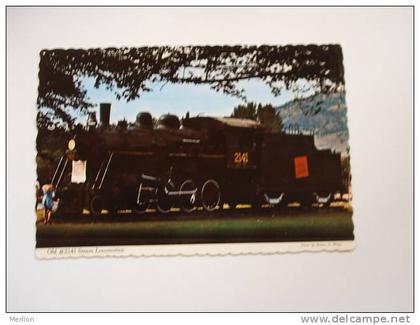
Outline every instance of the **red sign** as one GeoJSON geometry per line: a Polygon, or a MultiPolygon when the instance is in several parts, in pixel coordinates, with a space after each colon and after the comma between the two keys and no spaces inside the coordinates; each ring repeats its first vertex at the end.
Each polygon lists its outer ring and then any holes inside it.
{"type": "Polygon", "coordinates": [[[304,178],[309,176],[308,161],[307,156],[299,156],[294,158],[295,170],[295,177],[298,178],[304,178]]]}

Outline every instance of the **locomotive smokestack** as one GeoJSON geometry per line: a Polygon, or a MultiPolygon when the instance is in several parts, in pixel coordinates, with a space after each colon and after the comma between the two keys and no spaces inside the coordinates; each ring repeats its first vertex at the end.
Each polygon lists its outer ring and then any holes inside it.
{"type": "Polygon", "coordinates": [[[109,103],[100,103],[100,123],[102,127],[108,127],[110,123],[110,116],[111,104],[109,103]]]}

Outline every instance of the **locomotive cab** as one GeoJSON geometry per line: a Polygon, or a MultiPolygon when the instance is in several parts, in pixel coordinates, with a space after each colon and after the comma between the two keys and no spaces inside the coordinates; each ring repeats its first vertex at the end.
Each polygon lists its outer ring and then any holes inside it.
{"type": "Polygon", "coordinates": [[[266,172],[261,172],[259,180],[259,191],[265,198],[268,203],[275,201],[275,198],[281,198],[282,203],[285,204],[296,201],[303,205],[308,206],[315,202],[327,204],[331,202],[334,193],[341,188],[341,169],[340,154],[335,154],[328,150],[318,150],[315,145],[314,140],[314,135],[277,133],[275,134],[266,133],[264,137],[261,150],[261,170],[266,172]]]}

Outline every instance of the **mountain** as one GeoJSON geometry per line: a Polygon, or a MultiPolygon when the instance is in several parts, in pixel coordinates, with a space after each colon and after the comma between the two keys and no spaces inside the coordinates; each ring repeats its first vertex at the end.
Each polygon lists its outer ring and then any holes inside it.
{"type": "Polygon", "coordinates": [[[348,148],[348,142],[349,136],[347,124],[347,107],[345,101],[345,93],[341,92],[332,94],[318,94],[302,99],[296,99],[276,108],[280,115],[283,121],[284,130],[287,132],[300,132],[302,133],[315,132],[315,144],[318,149],[330,149],[340,152],[345,152],[348,148]]]}

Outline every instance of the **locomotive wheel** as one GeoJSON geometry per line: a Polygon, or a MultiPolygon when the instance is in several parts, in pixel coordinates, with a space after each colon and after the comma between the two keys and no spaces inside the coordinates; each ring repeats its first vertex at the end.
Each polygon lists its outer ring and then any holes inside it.
{"type": "Polygon", "coordinates": [[[157,192],[157,210],[161,213],[168,213],[174,205],[174,201],[172,197],[167,194],[166,191],[174,191],[176,190],[175,185],[171,182],[161,186],[159,186],[157,192]]]}
{"type": "MultiPolygon", "coordinates": [[[[181,195],[180,193],[180,201],[181,209],[185,212],[189,213],[195,210],[196,208],[197,193],[195,193],[191,195],[181,195]]],[[[196,190],[197,192],[197,187],[196,187],[194,182],[190,179],[188,179],[183,182],[180,188],[180,191],[192,191],[196,190]]]]}
{"type": "Polygon", "coordinates": [[[220,187],[216,180],[212,180],[214,179],[209,179],[203,184],[201,192],[201,197],[202,205],[204,209],[210,212],[216,210],[219,206],[221,195],[220,187]]]}
{"type": "Polygon", "coordinates": [[[90,211],[93,215],[97,216],[101,214],[102,209],[104,209],[105,203],[105,201],[102,195],[98,194],[95,194],[92,198],[90,202],[90,211]]]}
{"type": "Polygon", "coordinates": [[[140,204],[134,204],[132,208],[132,210],[135,214],[139,215],[144,214],[148,207],[148,205],[149,204],[140,202],[140,204]]]}

